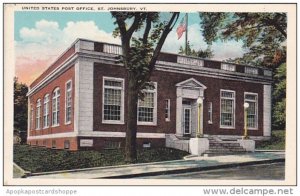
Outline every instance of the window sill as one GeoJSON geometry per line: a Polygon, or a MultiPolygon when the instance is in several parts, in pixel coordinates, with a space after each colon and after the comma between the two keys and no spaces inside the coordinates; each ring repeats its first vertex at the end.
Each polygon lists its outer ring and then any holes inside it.
{"type": "Polygon", "coordinates": [[[57,125],[53,125],[52,127],[59,127],[60,125],[58,123],[57,125]]]}
{"type": "Polygon", "coordinates": [[[65,122],[65,125],[70,125],[71,123],[71,121],[67,122],[65,122]]]}
{"type": "Polygon", "coordinates": [[[123,125],[124,123],[124,121],[112,121],[106,120],[102,120],[102,124],[116,124],[123,125]]]}
{"type": "Polygon", "coordinates": [[[220,125],[220,129],[235,129],[235,127],[221,127],[220,125]]]}
{"type": "Polygon", "coordinates": [[[141,125],[150,126],[157,126],[157,123],[151,122],[137,122],[137,125],[141,125]]]}
{"type": "Polygon", "coordinates": [[[43,127],[43,129],[48,129],[49,127],[48,125],[47,127],[43,127]]]}
{"type": "Polygon", "coordinates": [[[258,130],[258,128],[247,128],[247,130],[258,130]]]}
{"type": "Polygon", "coordinates": [[[208,124],[213,124],[213,122],[212,121],[208,121],[208,124]]]}

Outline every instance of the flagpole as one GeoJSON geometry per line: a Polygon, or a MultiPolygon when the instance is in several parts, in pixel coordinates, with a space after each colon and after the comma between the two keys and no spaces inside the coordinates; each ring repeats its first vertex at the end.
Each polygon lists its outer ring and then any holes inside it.
{"type": "Polygon", "coordinates": [[[185,40],[185,53],[187,56],[188,42],[188,13],[186,13],[186,25],[185,40]]]}

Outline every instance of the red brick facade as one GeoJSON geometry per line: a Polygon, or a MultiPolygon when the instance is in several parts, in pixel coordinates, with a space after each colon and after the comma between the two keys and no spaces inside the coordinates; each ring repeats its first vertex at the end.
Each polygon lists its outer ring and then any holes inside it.
{"type": "MultiPolygon", "coordinates": [[[[126,71],[123,66],[117,65],[117,58],[111,54],[105,56],[104,43],[96,43],[89,41],[79,40],[72,46],[51,66],[31,84],[28,98],[30,106],[33,110],[33,120],[29,119],[28,144],[50,148],[74,150],[94,148],[98,149],[114,147],[124,147],[127,111],[127,86],[126,71]],[[124,123],[103,123],[103,77],[119,78],[124,79],[124,101],[122,102],[124,110],[124,123]],[[52,119],[53,91],[58,88],[60,89],[59,126],[52,126],[52,119]],[[66,82],[72,81],[71,123],[65,124],[66,82]],[[44,128],[43,121],[43,102],[45,94],[49,94],[49,127],[44,128]],[[36,106],[38,98],[41,100],[40,121],[40,129],[36,131],[36,106]],[[92,143],[90,147],[80,145],[82,140],[87,140],[92,143]],[[56,75],[49,77],[53,71],[57,71],[56,75]],[[84,56],[85,53],[89,55],[94,55],[93,58],[84,56]],[[73,61],[66,63],[67,59],[73,59],[73,61]],[[85,95],[80,101],[81,94],[85,95]],[[79,58],[82,53],[84,58],[79,58]],[[48,77],[47,81],[42,81],[48,77]]],[[[153,125],[138,125],[138,137],[137,142],[140,147],[149,143],[153,146],[165,146],[165,134],[177,134],[178,129],[177,124],[178,119],[177,100],[177,84],[192,79],[205,86],[203,98],[203,134],[214,135],[242,136],[244,132],[244,92],[257,94],[257,129],[248,130],[249,136],[265,136],[265,119],[264,110],[266,101],[264,89],[266,85],[270,86],[271,79],[265,76],[264,70],[259,67],[257,76],[245,75],[245,65],[236,65],[236,72],[221,70],[221,62],[207,60],[203,60],[203,70],[210,70],[205,74],[191,74],[188,65],[183,65],[184,71],[169,71],[174,68],[158,69],[153,72],[151,80],[157,83],[157,113],[157,123],[153,125]],[[220,89],[235,91],[234,127],[225,129],[220,127],[220,89]],[[170,121],[165,120],[165,103],[166,99],[170,100],[170,121]],[[212,106],[212,122],[209,124],[208,106],[210,102],[212,106]]],[[[177,55],[162,53],[159,58],[160,61],[178,65],[177,55]]],[[[196,72],[200,69],[194,65],[190,67],[196,72]]],[[[31,117],[31,110],[28,115],[31,117]]]]}

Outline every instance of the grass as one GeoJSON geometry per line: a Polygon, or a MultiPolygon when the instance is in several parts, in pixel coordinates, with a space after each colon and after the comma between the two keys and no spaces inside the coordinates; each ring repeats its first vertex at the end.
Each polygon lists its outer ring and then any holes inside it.
{"type": "MultiPolygon", "coordinates": [[[[108,150],[96,151],[92,150],[86,151],[77,151],[73,152],[64,150],[59,150],[49,149],[37,147],[33,147],[26,145],[14,145],[14,162],[25,170],[33,172],[41,172],[85,168],[107,166],[119,165],[126,164],[124,160],[124,149],[108,150]]],[[[181,159],[189,153],[182,151],[174,149],[166,148],[151,148],[149,149],[139,149],[137,157],[138,157],[138,163],[154,162],[161,161],[176,160],[181,159]]]]}
{"type": "Polygon", "coordinates": [[[256,147],[256,149],[261,150],[285,150],[285,130],[275,130],[277,131],[272,131],[271,137],[272,138],[268,141],[257,142],[256,147]]]}

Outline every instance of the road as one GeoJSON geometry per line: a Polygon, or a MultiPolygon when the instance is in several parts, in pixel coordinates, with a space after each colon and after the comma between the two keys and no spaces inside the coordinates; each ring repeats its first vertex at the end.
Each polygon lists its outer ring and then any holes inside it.
{"type": "Polygon", "coordinates": [[[187,173],[167,175],[152,176],[144,177],[139,178],[148,179],[206,179],[229,180],[284,180],[285,174],[285,163],[275,163],[273,164],[266,164],[258,165],[244,166],[232,168],[220,169],[208,171],[193,172],[187,173]]]}

